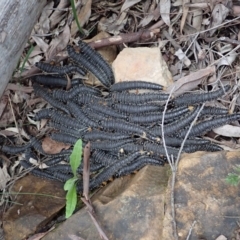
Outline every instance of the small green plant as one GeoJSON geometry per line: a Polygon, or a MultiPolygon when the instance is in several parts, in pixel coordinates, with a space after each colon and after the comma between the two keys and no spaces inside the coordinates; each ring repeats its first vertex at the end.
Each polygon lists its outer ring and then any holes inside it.
{"type": "Polygon", "coordinates": [[[31,46],[28,51],[26,57],[24,59],[22,66],[20,68],[20,73],[22,74],[24,68],[26,63],[28,60],[30,56],[30,55],[32,52],[34,48],[34,47],[31,43],[31,46]]]}
{"type": "Polygon", "coordinates": [[[235,173],[229,173],[225,180],[226,180],[227,183],[231,185],[236,186],[239,184],[240,180],[240,165],[235,165],[237,166],[234,166],[235,173]]]}
{"type": "Polygon", "coordinates": [[[79,23],[76,9],[74,0],[70,0],[72,9],[73,11],[73,15],[77,25],[80,32],[80,34],[81,32],[84,36],[85,34],[81,26],[80,27],[80,23],[79,23]]]}
{"type": "Polygon", "coordinates": [[[65,215],[67,219],[68,218],[72,215],[74,210],[75,210],[77,202],[77,196],[76,181],[78,180],[77,175],[77,169],[80,165],[82,160],[82,140],[80,139],[75,143],[72,154],[70,156],[70,165],[73,173],[73,177],[66,182],[64,186],[64,190],[67,191],[66,198],[66,211],[65,215]]]}

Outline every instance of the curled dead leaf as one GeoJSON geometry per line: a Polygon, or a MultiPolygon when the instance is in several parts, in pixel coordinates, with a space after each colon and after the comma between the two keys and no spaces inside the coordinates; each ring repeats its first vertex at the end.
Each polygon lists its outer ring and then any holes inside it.
{"type": "Polygon", "coordinates": [[[170,18],[170,13],[171,1],[169,0],[160,0],[160,12],[162,19],[165,23],[165,24],[169,26],[171,25],[170,18]]]}
{"type": "Polygon", "coordinates": [[[189,91],[197,87],[198,84],[202,82],[203,78],[207,77],[214,74],[216,72],[216,68],[213,66],[202,69],[195,72],[181,78],[166,89],[168,93],[172,92],[173,87],[174,89],[174,95],[175,97],[180,95],[187,91],[189,91]]]}
{"type": "Polygon", "coordinates": [[[69,24],[66,24],[62,33],[57,37],[53,39],[49,47],[49,50],[47,55],[47,59],[51,59],[52,58],[60,52],[64,50],[66,47],[69,41],[70,37],[70,29],[68,25],[69,24]]]}
{"type": "Polygon", "coordinates": [[[69,149],[70,147],[70,145],[63,143],[55,141],[48,137],[46,137],[42,142],[42,147],[45,152],[49,154],[55,154],[60,152],[64,149],[69,149]]]}
{"type": "Polygon", "coordinates": [[[123,4],[120,12],[122,12],[126,10],[132,6],[136,4],[142,0],[127,0],[123,2],[125,3],[123,4]]]}
{"type": "Polygon", "coordinates": [[[238,126],[227,125],[217,128],[213,129],[214,132],[219,135],[229,137],[240,137],[240,127],[238,126]]]}

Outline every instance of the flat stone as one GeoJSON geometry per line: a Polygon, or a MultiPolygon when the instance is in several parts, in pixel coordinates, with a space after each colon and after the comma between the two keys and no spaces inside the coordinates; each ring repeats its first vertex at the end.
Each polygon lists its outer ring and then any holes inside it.
{"type": "Polygon", "coordinates": [[[19,240],[26,239],[26,237],[38,230],[47,224],[65,205],[65,192],[63,189],[63,184],[59,182],[55,181],[51,181],[39,178],[32,175],[28,175],[16,181],[11,191],[19,194],[13,196],[13,201],[17,204],[13,204],[13,205],[3,216],[3,228],[4,232],[5,240],[19,240]]]}
{"type": "MultiPolygon", "coordinates": [[[[228,239],[234,239],[236,230],[240,228],[237,223],[240,215],[240,203],[239,199],[240,193],[240,188],[232,186],[226,183],[225,179],[229,173],[233,172],[233,167],[239,163],[240,156],[240,152],[230,152],[223,151],[214,153],[198,152],[191,154],[186,154],[180,161],[177,175],[177,179],[175,187],[175,209],[179,240],[186,239],[189,231],[194,221],[196,222],[191,234],[190,240],[201,239],[216,239],[221,233],[228,239]]],[[[167,193],[166,210],[166,214],[164,220],[164,229],[162,239],[174,239],[172,231],[170,199],[171,188],[170,187],[171,181],[169,181],[169,185],[167,193]]]]}
{"type": "Polygon", "coordinates": [[[140,48],[126,48],[121,51],[112,65],[115,77],[115,82],[118,82],[134,80],[139,80],[151,82],[156,83],[162,85],[166,87],[173,83],[171,74],[166,63],[163,58],[159,48],[138,47],[140,48]]]}
{"type": "MultiPolygon", "coordinates": [[[[161,239],[162,229],[162,222],[164,215],[165,197],[165,193],[168,180],[169,166],[161,167],[157,166],[147,166],[136,174],[117,179],[100,190],[92,199],[92,201],[97,218],[106,234],[108,238],[116,240],[121,239],[129,239],[133,240],[146,239],[152,240],[161,239]]],[[[45,236],[42,240],[51,240],[55,239],[62,240],[70,239],[69,234],[75,235],[87,240],[100,239],[99,235],[89,215],[84,208],[68,219],[58,228],[45,236]]]]}

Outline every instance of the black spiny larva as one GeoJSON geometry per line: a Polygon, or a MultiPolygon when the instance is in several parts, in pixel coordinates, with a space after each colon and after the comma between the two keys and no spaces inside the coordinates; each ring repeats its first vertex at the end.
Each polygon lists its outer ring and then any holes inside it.
{"type": "Polygon", "coordinates": [[[161,111],[164,109],[160,106],[154,105],[141,105],[141,107],[140,107],[137,105],[133,105],[121,104],[117,103],[112,105],[113,108],[121,112],[123,112],[129,114],[139,114],[149,112],[157,111],[161,111]]]}
{"type": "Polygon", "coordinates": [[[118,177],[122,176],[127,175],[137,170],[139,170],[145,166],[148,165],[153,165],[160,166],[164,165],[164,161],[157,159],[152,158],[148,156],[145,156],[141,157],[134,162],[129,165],[125,166],[118,171],[115,175],[117,177],[118,177]]]}
{"type": "Polygon", "coordinates": [[[201,103],[213,100],[218,98],[225,94],[225,92],[229,91],[231,87],[229,86],[231,85],[227,85],[223,87],[225,88],[221,88],[216,91],[200,94],[187,94],[180,96],[173,100],[174,105],[176,106],[189,105],[201,103]]]}
{"type": "MultiPolygon", "coordinates": [[[[196,108],[191,112],[187,114],[183,117],[175,121],[170,124],[164,125],[164,134],[166,135],[170,135],[174,133],[180,129],[181,129],[193,121],[197,114],[200,108],[199,105],[198,107],[194,107],[196,108]]],[[[159,126],[156,128],[151,129],[151,133],[155,136],[162,136],[162,130],[160,126],[159,126]]]]}
{"type": "Polygon", "coordinates": [[[86,43],[80,40],[79,43],[78,42],[82,54],[88,58],[89,60],[93,62],[93,64],[94,64],[98,65],[100,69],[105,72],[108,78],[112,85],[114,82],[114,75],[110,66],[109,65],[98,52],[94,50],[86,43]]]}
{"type": "MultiPolygon", "coordinates": [[[[145,142],[143,146],[144,151],[150,152],[152,155],[157,156],[166,156],[166,152],[164,147],[165,146],[161,145],[155,143],[149,142],[145,142]]],[[[169,155],[174,155],[172,156],[177,157],[179,149],[171,147],[169,147],[165,148],[167,149],[169,155]]]]}
{"type": "Polygon", "coordinates": [[[82,75],[84,76],[86,73],[86,71],[78,66],[70,65],[60,66],[56,66],[48,63],[42,62],[38,62],[34,65],[43,71],[49,73],[58,73],[59,75],[68,74],[73,72],[77,72],[82,75]]]}
{"type": "Polygon", "coordinates": [[[100,163],[104,166],[107,166],[112,164],[112,163],[117,161],[119,159],[116,156],[104,151],[99,149],[100,150],[94,150],[92,153],[91,158],[94,163],[100,163]]]}
{"type": "Polygon", "coordinates": [[[54,98],[47,90],[43,88],[38,84],[34,83],[33,86],[34,90],[37,95],[41,97],[45,100],[52,106],[58,109],[63,111],[68,114],[69,114],[69,110],[67,108],[64,104],[60,102],[55,99],[54,98]]]}
{"type": "Polygon", "coordinates": [[[131,154],[125,158],[116,162],[114,162],[108,167],[104,169],[104,170],[91,180],[90,185],[90,189],[93,189],[103,184],[101,183],[110,179],[110,177],[114,176],[116,172],[124,166],[130,163],[137,158],[143,154],[140,152],[136,152],[132,154],[131,154]]]}
{"type": "Polygon", "coordinates": [[[51,115],[51,119],[52,121],[60,124],[67,127],[74,129],[82,129],[82,130],[86,128],[86,126],[81,123],[80,123],[73,118],[67,115],[59,113],[60,112],[54,111],[53,111],[51,115]]]}
{"type": "MultiPolygon", "coordinates": [[[[240,119],[240,113],[236,113],[231,115],[226,115],[214,118],[213,119],[204,121],[197,124],[192,128],[189,134],[189,137],[195,136],[202,135],[214,128],[216,128],[240,119]]],[[[181,131],[178,136],[178,137],[183,138],[186,134],[188,130],[188,129],[181,131]]]]}
{"type": "Polygon", "coordinates": [[[74,145],[77,141],[79,138],[73,136],[65,133],[52,133],[50,136],[50,138],[56,141],[65,143],[74,145]]]}
{"type": "Polygon", "coordinates": [[[111,140],[99,141],[91,142],[91,148],[94,149],[98,149],[110,151],[120,147],[127,143],[133,142],[133,140],[131,139],[122,139],[124,140],[119,140],[115,141],[111,140]]]}
{"type": "Polygon", "coordinates": [[[112,95],[112,97],[116,103],[117,102],[131,104],[145,104],[149,102],[160,101],[165,101],[167,100],[169,95],[168,94],[160,93],[147,93],[137,94],[124,92],[118,93],[120,92],[114,92],[112,95]]]}
{"type": "Polygon", "coordinates": [[[205,106],[201,112],[200,114],[203,115],[209,115],[213,116],[220,115],[224,115],[228,114],[228,109],[213,107],[209,106],[205,106]]]}
{"type": "Polygon", "coordinates": [[[90,119],[86,116],[78,105],[73,102],[69,101],[67,104],[68,107],[71,113],[76,119],[79,123],[83,123],[86,126],[94,127],[98,127],[98,123],[95,122],[90,119]]]}
{"type": "Polygon", "coordinates": [[[92,130],[94,131],[86,132],[84,135],[84,140],[88,141],[105,140],[120,140],[129,138],[129,135],[125,134],[116,133],[106,132],[98,130],[92,130]]]}
{"type": "Polygon", "coordinates": [[[185,146],[183,149],[184,152],[188,153],[192,153],[198,151],[204,151],[211,152],[222,151],[223,149],[223,148],[215,144],[205,144],[201,145],[193,145],[185,146]]]}
{"type": "MultiPolygon", "coordinates": [[[[31,78],[32,82],[35,82],[42,85],[50,87],[67,87],[67,83],[68,83],[66,78],[62,77],[53,76],[49,75],[39,75],[35,76],[32,76],[31,78]]],[[[78,79],[77,81],[73,79],[71,82],[71,85],[74,86],[78,85],[80,82],[78,79]]]]}
{"type": "Polygon", "coordinates": [[[111,82],[109,81],[107,76],[100,70],[95,66],[90,63],[86,58],[86,57],[76,52],[72,46],[68,45],[67,48],[68,54],[76,63],[80,64],[94,75],[95,75],[104,86],[109,87],[111,84],[111,82]]]}
{"type": "Polygon", "coordinates": [[[159,84],[143,81],[138,81],[132,80],[134,81],[129,81],[119,82],[114,84],[110,87],[110,91],[115,91],[119,92],[128,90],[141,89],[158,90],[163,90],[163,86],[159,84]]]}

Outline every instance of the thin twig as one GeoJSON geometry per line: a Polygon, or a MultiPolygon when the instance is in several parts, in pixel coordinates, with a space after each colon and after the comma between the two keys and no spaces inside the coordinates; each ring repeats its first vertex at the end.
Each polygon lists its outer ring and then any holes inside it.
{"type": "Polygon", "coordinates": [[[167,147],[166,149],[166,144],[164,136],[164,121],[167,108],[167,106],[169,102],[173,92],[174,92],[175,87],[173,87],[170,92],[164,108],[162,120],[161,127],[162,135],[162,139],[163,145],[165,149],[166,154],[168,162],[172,170],[173,170],[173,165],[168,154],[167,147]]]}
{"type": "Polygon", "coordinates": [[[178,167],[178,165],[182,151],[182,150],[190,132],[193,126],[197,120],[199,115],[204,107],[205,104],[202,105],[196,116],[191,124],[187,133],[181,145],[176,161],[175,162],[173,156],[170,158],[168,153],[166,144],[164,136],[164,123],[165,115],[167,108],[168,103],[174,90],[174,88],[172,88],[168,98],[165,105],[163,113],[161,128],[162,132],[162,140],[165,151],[167,158],[167,160],[171,168],[172,173],[171,188],[171,198],[170,196],[172,218],[173,228],[173,234],[175,239],[177,240],[178,238],[176,221],[175,216],[174,190],[175,189],[176,175],[178,167]]]}
{"type": "Polygon", "coordinates": [[[95,213],[92,205],[90,201],[88,201],[84,198],[81,198],[81,199],[85,204],[87,208],[87,211],[91,218],[94,224],[98,231],[101,238],[101,239],[108,240],[109,240],[102,228],[101,228],[99,223],[95,215],[95,213]]]}
{"type": "Polygon", "coordinates": [[[164,123],[165,115],[167,108],[168,103],[172,95],[173,90],[174,92],[174,87],[173,87],[170,92],[164,108],[163,114],[161,127],[162,135],[162,140],[165,151],[167,158],[167,160],[171,168],[172,173],[171,190],[171,200],[170,198],[171,206],[171,210],[173,229],[173,234],[175,239],[178,240],[177,228],[176,223],[175,215],[174,198],[174,190],[176,175],[176,168],[175,166],[173,156],[171,161],[167,149],[164,134],[164,123]]]}
{"type": "Polygon", "coordinates": [[[179,161],[180,159],[181,153],[183,149],[185,143],[188,137],[188,136],[190,133],[194,124],[195,124],[199,116],[205,105],[205,103],[203,103],[196,116],[192,122],[188,130],[182,143],[180,149],[178,153],[177,159],[175,163],[176,167],[176,171],[177,170],[179,161]]]}
{"type": "Polygon", "coordinates": [[[186,240],[189,240],[190,237],[193,229],[196,223],[196,222],[195,220],[192,224],[190,229],[189,230],[188,236],[187,236],[186,240]]]}
{"type": "Polygon", "coordinates": [[[89,186],[90,170],[90,142],[88,142],[86,146],[84,148],[84,156],[83,173],[83,195],[88,202],[89,200],[89,186]]]}
{"type": "Polygon", "coordinates": [[[120,35],[107,38],[103,38],[103,39],[91,42],[89,44],[92,48],[96,49],[102,47],[114,45],[118,45],[124,43],[135,42],[139,40],[148,41],[158,34],[160,30],[159,29],[155,29],[153,30],[141,30],[138,32],[133,33],[121,34],[120,35]]]}
{"type": "Polygon", "coordinates": [[[83,196],[85,197],[80,199],[85,203],[87,210],[87,211],[91,218],[95,226],[98,231],[101,238],[101,239],[108,240],[108,239],[105,233],[101,227],[96,217],[91,201],[89,197],[89,186],[90,168],[90,160],[89,162],[90,156],[90,142],[88,142],[84,149],[84,157],[83,176],[83,196]]]}

